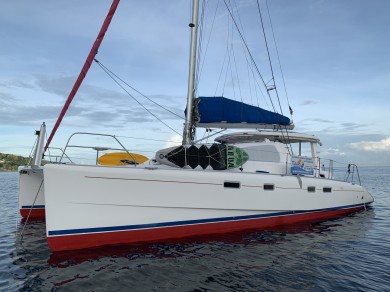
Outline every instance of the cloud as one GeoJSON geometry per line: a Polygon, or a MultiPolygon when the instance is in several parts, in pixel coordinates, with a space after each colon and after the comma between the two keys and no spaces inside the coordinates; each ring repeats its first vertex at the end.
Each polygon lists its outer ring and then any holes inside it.
{"type": "Polygon", "coordinates": [[[164,147],[165,148],[174,147],[172,146],[177,146],[181,145],[183,137],[177,134],[176,134],[172,136],[171,136],[167,142],[166,143],[164,147]]]}
{"type": "Polygon", "coordinates": [[[351,122],[347,122],[317,118],[311,119],[305,119],[297,123],[301,131],[320,131],[322,134],[327,133],[331,134],[356,133],[356,134],[365,132],[370,125],[371,124],[366,124],[351,122]]]}
{"type": "Polygon", "coordinates": [[[354,143],[350,143],[349,146],[353,149],[371,152],[390,152],[390,137],[377,141],[365,141],[354,143]]]}
{"type": "Polygon", "coordinates": [[[34,78],[35,76],[34,84],[41,90],[50,94],[54,94],[58,96],[64,97],[68,96],[71,89],[73,85],[76,80],[76,76],[54,77],[43,75],[35,75],[34,78]]]}
{"type": "MultiPolygon", "coordinates": [[[[63,121],[63,125],[79,127],[105,127],[123,128],[129,123],[157,122],[156,118],[176,124],[184,115],[183,108],[178,107],[178,100],[183,98],[178,96],[156,95],[148,96],[154,103],[137,93],[130,92],[134,98],[119,89],[115,90],[107,89],[99,85],[83,83],[69,108],[63,121]],[[139,101],[149,112],[144,109],[135,99],[139,101]],[[170,112],[159,106],[159,104],[170,110],[170,112]],[[178,114],[173,116],[172,112],[178,114]],[[153,113],[156,117],[149,113],[153,113]]],[[[5,89],[12,87],[13,93],[0,92],[0,125],[10,125],[15,126],[39,124],[43,121],[52,122],[57,118],[76,78],[69,76],[56,76],[34,75],[30,81],[8,80],[0,84],[5,89]],[[23,99],[14,96],[48,96],[44,102],[36,105],[35,98],[23,99]],[[19,91],[26,88],[28,91],[19,91]]]]}
{"type": "MultiPolygon", "coordinates": [[[[15,105],[11,107],[9,106],[0,109],[0,124],[3,126],[7,125],[11,126],[30,125],[34,125],[39,124],[43,121],[48,121],[56,119],[61,110],[62,106],[33,106],[15,105]]],[[[76,116],[86,109],[82,108],[72,109],[68,116],[76,116]]]]}
{"type": "Polygon", "coordinates": [[[300,105],[305,106],[307,105],[318,104],[318,101],[314,100],[306,100],[302,102],[301,101],[300,105]]]}
{"type": "Polygon", "coordinates": [[[304,121],[312,122],[327,123],[333,123],[335,122],[330,120],[318,118],[313,118],[315,119],[309,119],[304,121]]]}
{"type": "Polygon", "coordinates": [[[327,129],[325,130],[331,131],[350,132],[366,128],[370,124],[362,124],[350,122],[343,122],[339,124],[337,128],[333,128],[327,129]]]}
{"type": "Polygon", "coordinates": [[[0,82],[0,87],[9,88],[15,87],[22,88],[31,89],[36,87],[32,84],[31,83],[14,79],[16,80],[11,80],[0,82]]]}
{"type": "Polygon", "coordinates": [[[324,156],[346,156],[346,153],[342,150],[338,148],[333,148],[331,147],[321,151],[321,155],[324,156]]]}
{"type": "Polygon", "coordinates": [[[16,101],[15,96],[14,98],[11,94],[0,92],[0,104],[2,105],[6,105],[10,103],[10,102],[14,102],[16,101]]]}

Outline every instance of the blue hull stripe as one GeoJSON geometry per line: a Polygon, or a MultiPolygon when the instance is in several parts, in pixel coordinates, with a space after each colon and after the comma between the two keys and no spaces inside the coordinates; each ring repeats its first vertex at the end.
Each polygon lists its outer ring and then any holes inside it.
{"type": "Polygon", "coordinates": [[[29,209],[34,208],[32,209],[39,208],[45,208],[45,205],[33,205],[35,206],[28,205],[24,205],[20,208],[25,209],[29,209]]]}
{"type": "Polygon", "coordinates": [[[290,211],[267,214],[263,214],[242,216],[225,217],[217,218],[204,219],[183,221],[165,222],[160,223],[144,224],[135,225],[119,226],[104,227],[88,228],[78,229],[62,230],[48,231],[48,236],[68,235],[72,235],[90,233],[97,233],[117,231],[125,231],[156,228],[169,227],[185,225],[190,225],[210,223],[215,223],[231,221],[236,221],[243,220],[264,218],[269,217],[292,215],[317,212],[330,211],[353,208],[358,207],[364,206],[364,204],[356,204],[352,205],[344,206],[332,208],[298,211],[290,211]]]}

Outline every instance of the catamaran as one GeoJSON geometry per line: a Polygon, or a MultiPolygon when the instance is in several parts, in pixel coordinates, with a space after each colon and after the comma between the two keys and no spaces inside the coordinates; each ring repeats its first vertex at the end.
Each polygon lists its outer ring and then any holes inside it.
{"type": "Polygon", "coordinates": [[[144,162],[125,166],[68,164],[47,164],[43,168],[48,246],[55,251],[87,248],[103,245],[151,241],[236,231],[248,229],[261,229],[286,224],[292,224],[307,221],[320,221],[361,210],[374,201],[372,196],[362,185],[333,179],[332,166],[325,169],[318,154],[317,147],[322,144],[316,136],[292,132],[294,125],[288,117],[254,106],[222,97],[195,97],[195,78],[199,5],[198,0],[194,0],[192,8],[190,61],[186,115],[182,145],[159,150],[154,158],[144,162]],[[198,127],[228,129],[240,129],[239,132],[222,135],[209,144],[196,143],[194,132],[198,127]],[[293,154],[290,144],[309,144],[312,155],[293,154]]]}

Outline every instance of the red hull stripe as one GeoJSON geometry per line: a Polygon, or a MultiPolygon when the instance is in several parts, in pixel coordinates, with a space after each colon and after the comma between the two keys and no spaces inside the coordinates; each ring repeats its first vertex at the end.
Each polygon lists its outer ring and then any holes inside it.
{"type": "MultiPolygon", "coordinates": [[[[111,244],[129,243],[160,240],[172,238],[179,238],[191,236],[231,232],[249,229],[262,229],[282,225],[292,224],[309,221],[319,221],[336,217],[345,214],[357,211],[365,207],[363,203],[358,205],[348,206],[344,208],[336,208],[313,211],[309,211],[274,213],[270,215],[258,215],[258,217],[241,219],[244,217],[252,217],[248,216],[237,217],[228,221],[210,221],[202,223],[192,223],[184,225],[182,223],[175,225],[158,226],[145,229],[114,230],[92,233],[60,235],[52,236],[50,230],[47,238],[49,247],[54,251],[78,249],[111,244]]],[[[195,221],[186,221],[190,223],[195,221]]],[[[214,220],[222,219],[220,218],[214,220]]]]}
{"type": "Polygon", "coordinates": [[[26,217],[33,218],[45,218],[45,210],[44,206],[34,206],[33,208],[26,206],[22,206],[21,210],[20,208],[20,213],[23,218],[28,218],[26,217]],[[31,214],[30,212],[31,209],[31,214]]]}

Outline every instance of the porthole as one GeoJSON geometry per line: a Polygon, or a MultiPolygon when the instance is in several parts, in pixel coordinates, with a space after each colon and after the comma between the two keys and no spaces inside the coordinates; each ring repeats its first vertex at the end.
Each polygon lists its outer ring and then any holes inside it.
{"type": "Polygon", "coordinates": [[[323,187],[323,191],[324,193],[328,193],[332,192],[332,188],[330,187],[323,187]]]}
{"type": "Polygon", "coordinates": [[[317,189],[313,186],[308,186],[307,189],[308,192],[315,192],[316,190],[317,189]]]}

